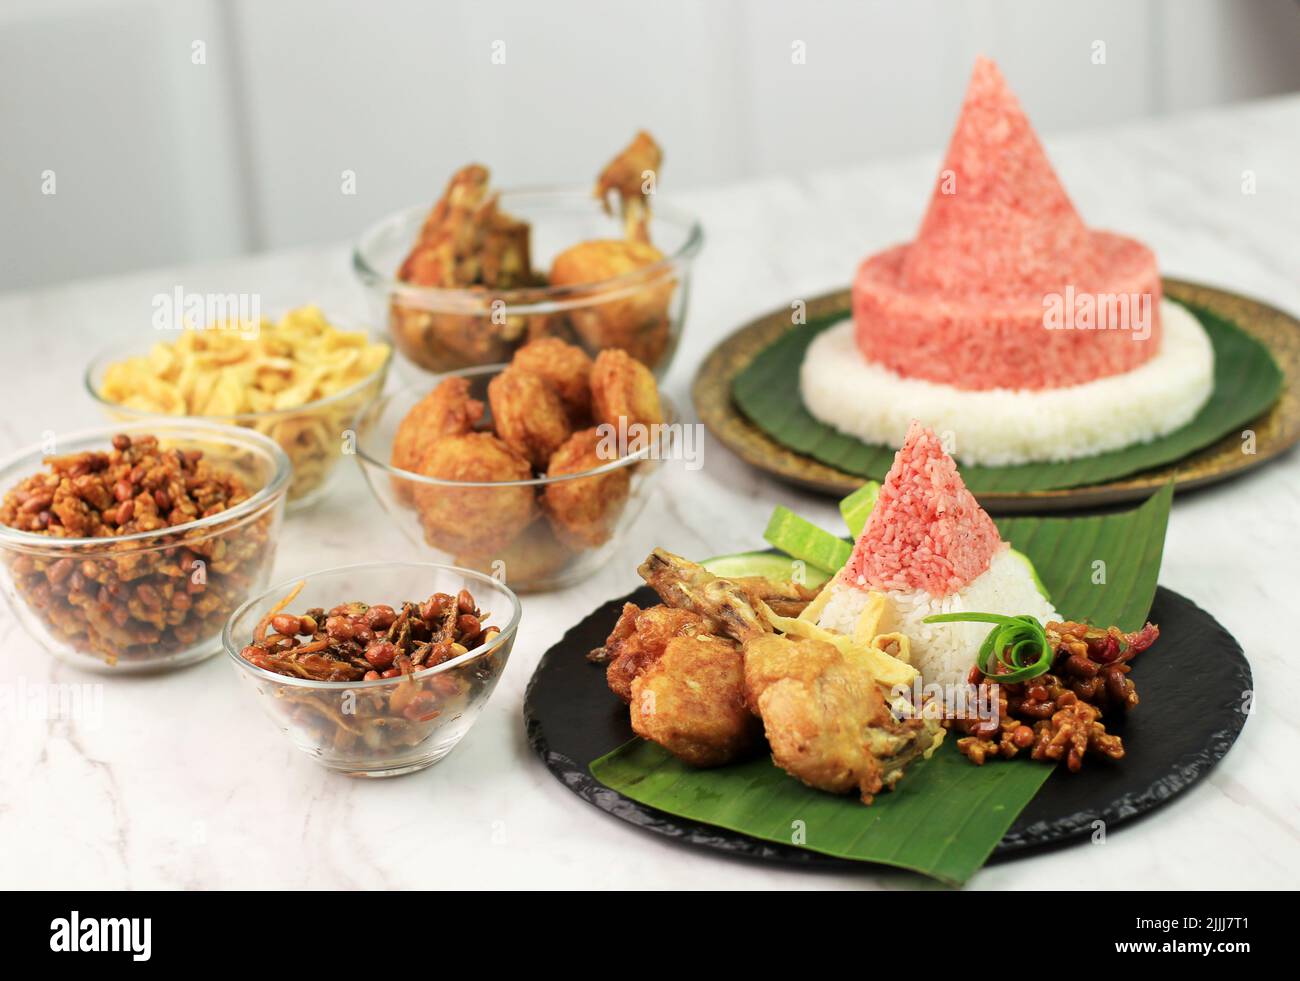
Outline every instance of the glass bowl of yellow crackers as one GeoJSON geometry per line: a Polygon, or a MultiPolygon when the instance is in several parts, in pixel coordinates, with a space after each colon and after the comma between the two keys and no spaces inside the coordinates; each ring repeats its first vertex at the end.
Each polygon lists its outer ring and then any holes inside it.
{"type": "Polygon", "coordinates": [[[290,511],[305,508],[323,496],[340,460],[355,451],[354,419],[383,391],[392,357],[391,345],[366,330],[343,330],[331,324],[317,307],[307,306],[288,311],[280,320],[241,321],[233,319],[200,326],[188,325],[161,338],[142,354],[139,342],[117,344],[96,356],[85,371],[85,387],[114,422],[161,417],[195,418],[247,427],[266,435],[282,447],[294,468],[287,498],[290,511]]]}

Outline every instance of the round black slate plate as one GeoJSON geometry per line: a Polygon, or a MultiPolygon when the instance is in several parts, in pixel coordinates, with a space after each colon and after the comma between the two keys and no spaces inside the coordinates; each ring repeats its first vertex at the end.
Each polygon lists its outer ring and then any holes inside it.
{"type": "MultiPolygon", "coordinates": [[[[1133,674],[1142,702],[1132,715],[1107,727],[1123,736],[1128,756],[1114,765],[1091,760],[1079,774],[1055,773],[1020,815],[994,853],[993,860],[1089,837],[1099,819],[1108,830],[1153,810],[1194,784],[1225,756],[1244,725],[1246,698],[1252,687],[1251,671],[1239,645],[1214,619],[1189,600],[1163,587],[1158,589],[1149,618],[1162,629],[1158,644],[1134,662],[1133,674]]],[[[573,628],[543,656],[528,686],[524,709],[528,740],[554,775],[575,794],[603,811],[646,830],[730,854],[809,867],[859,867],[863,864],[764,841],[670,815],[627,798],[595,781],[588,764],[632,738],[627,709],[606,688],[603,668],[585,661],[586,653],[604,642],[625,601],[648,607],[658,600],[647,587],[605,604],[573,628]]]]}

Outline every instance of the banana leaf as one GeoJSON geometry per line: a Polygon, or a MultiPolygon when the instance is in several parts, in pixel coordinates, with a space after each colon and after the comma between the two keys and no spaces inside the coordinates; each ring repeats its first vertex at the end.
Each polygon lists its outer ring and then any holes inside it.
{"type": "MultiPolygon", "coordinates": [[[[1072,461],[1037,463],[1000,467],[963,466],[960,472],[973,493],[1020,492],[1076,487],[1100,483],[1173,462],[1214,443],[1265,411],[1280,395],[1284,375],[1266,347],[1226,319],[1193,304],[1184,304],[1203,324],[1211,340],[1216,359],[1213,395],[1196,417],[1175,432],[1151,442],[1072,461]]],[[[760,429],[781,445],[850,474],[882,480],[893,461],[895,449],[863,442],[815,419],[803,405],[799,382],[800,367],[809,342],[821,331],[848,316],[848,310],[817,319],[788,332],[764,349],[733,381],[732,395],[739,409],[760,429]]]]}
{"type": "MultiPolygon", "coordinates": [[[[931,759],[913,764],[893,793],[879,794],[870,808],[851,797],[838,797],[805,787],[763,758],[706,771],[687,767],[654,744],[635,739],[592,763],[591,772],[602,784],[630,798],[676,816],[737,831],[764,840],[803,847],[829,855],[913,870],[953,886],[961,886],[981,867],[1009,827],[1052,772],[1052,767],[1021,758],[973,767],[947,741],[931,759]]],[[[1138,508],[1125,512],[1078,518],[1010,517],[996,521],[1004,539],[1030,557],[1059,611],[1067,617],[1134,630],[1141,628],[1154,597],[1173,487],[1170,483],[1138,508]]]]}

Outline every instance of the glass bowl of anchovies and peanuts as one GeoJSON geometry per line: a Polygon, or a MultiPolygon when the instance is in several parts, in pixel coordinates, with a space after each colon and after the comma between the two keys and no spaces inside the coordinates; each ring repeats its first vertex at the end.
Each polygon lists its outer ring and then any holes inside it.
{"type": "Polygon", "coordinates": [[[273,565],[291,471],[288,457],[272,439],[246,429],[193,421],[154,420],[49,437],[44,444],[21,451],[0,464],[0,588],[22,627],[51,653],[80,667],[118,673],[167,670],[192,663],[219,652],[222,627],[233,610],[266,585],[273,565]]]}
{"type": "Polygon", "coordinates": [[[329,769],[360,777],[394,776],[428,767],[449,753],[473,725],[496,686],[513,646],[522,608],[516,595],[493,577],[450,566],[415,562],[382,562],[341,567],[286,581],[249,600],[232,615],[222,636],[225,650],[240,677],[248,684],[272,720],[295,746],[329,769]]]}

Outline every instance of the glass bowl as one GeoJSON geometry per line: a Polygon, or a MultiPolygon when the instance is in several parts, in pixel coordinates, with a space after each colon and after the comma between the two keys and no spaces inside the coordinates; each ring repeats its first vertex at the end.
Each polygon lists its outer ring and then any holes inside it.
{"type": "MultiPolygon", "coordinates": [[[[664,255],[661,261],[628,274],[581,286],[493,289],[486,287],[450,289],[420,286],[396,280],[397,271],[414,244],[430,209],[426,204],[396,212],[365,231],[354,250],[353,268],[367,291],[373,323],[387,322],[394,344],[407,358],[426,370],[439,373],[508,361],[514,349],[538,336],[558,336],[594,354],[606,347],[622,347],[661,377],[668,371],[683,327],[693,261],[702,246],[703,232],[695,219],[659,205],[653,202],[649,236],[664,255]]],[[[623,229],[617,217],[607,216],[589,190],[536,189],[501,192],[501,210],[532,225],[530,252],[534,269],[545,272],[558,252],[592,239],[623,239],[623,229]]]]}
{"type": "Polygon", "coordinates": [[[425,768],[447,755],[472,727],[498,682],[513,647],[522,610],[517,595],[489,576],[449,566],[415,562],[383,562],[353,565],[326,570],[280,583],[246,602],[230,616],[222,635],[223,645],[237,673],[257,696],[265,711],[294,745],[329,769],[360,777],[394,776],[425,768]],[[440,591],[454,596],[466,588],[484,612],[484,623],[501,629],[496,639],[439,665],[396,678],[353,682],[326,682],[286,676],[258,668],[239,654],[253,639],[257,625],[300,581],[305,584],[286,612],[298,613],[354,601],[398,607],[403,600],[421,601],[440,591]]]}
{"type": "Polygon", "coordinates": [[[6,493],[23,478],[42,470],[43,457],[109,449],[113,435],[156,435],[163,447],[202,451],[208,461],[239,475],[253,495],[228,511],[161,530],[98,538],[56,538],[0,525],[0,585],[13,612],[28,633],[54,655],[84,668],[120,672],[160,671],[193,663],[218,652],[222,626],[232,610],[266,584],[273,562],[290,474],[289,459],[275,442],[249,430],[206,423],[155,420],[73,433],[53,440],[55,455],[49,445],[22,450],[0,465],[0,493],[6,493]]]}
{"type": "Polygon", "coordinates": [[[459,376],[470,380],[470,395],[486,404],[485,426],[492,421],[486,386],[506,365],[494,365],[455,372],[384,395],[363,412],[357,423],[357,457],[371,491],[408,539],[442,561],[488,573],[520,592],[540,592],[569,586],[590,576],[614,554],[626,531],[638,517],[659,474],[675,423],[674,405],[661,394],[666,428],[630,452],[598,467],[572,475],[492,482],[464,482],[428,477],[390,464],[396,429],[413,406],[446,377],[459,376]],[[571,514],[579,515],[581,524],[557,519],[571,514]]]}
{"type": "Polygon", "coordinates": [[[298,511],[310,506],[324,495],[341,459],[353,451],[353,423],[361,410],[378,396],[384,387],[392,360],[392,348],[384,338],[372,334],[371,342],[385,344],[389,353],[376,371],[338,393],[291,408],[217,416],[169,416],[125,406],[105,399],[101,394],[101,382],[109,365],[144,353],[137,344],[117,344],[102,352],[91,361],[84,375],[85,388],[109,419],[127,421],[162,418],[204,421],[247,428],[268,436],[285,451],[293,467],[287,498],[289,511],[298,511]]]}

